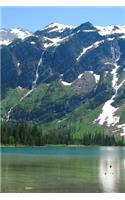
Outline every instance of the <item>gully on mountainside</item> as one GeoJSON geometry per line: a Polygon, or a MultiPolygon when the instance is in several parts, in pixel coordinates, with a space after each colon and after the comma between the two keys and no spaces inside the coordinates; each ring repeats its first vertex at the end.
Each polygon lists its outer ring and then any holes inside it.
{"type": "MultiPolygon", "coordinates": [[[[30,90],[22,97],[21,98],[19,101],[21,102],[22,101],[30,94],[33,92],[36,87],[37,81],[39,77],[39,67],[42,63],[42,59],[44,52],[45,51],[43,51],[40,58],[36,69],[35,78],[32,83],[32,87],[31,90],[30,90]]],[[[5,116],[6,121],[7,123],[10,119],[10,115],[13,110],[17,105],[16,103],[15,105],[10,108],[8,112],[5,116]]]]}
{"type": "MultiPolygon", "coordinates": [[[[114,126],[119,123],[120,118],[119,116],[115,116],[116,111],[120,108],[116,108],[112,106],[113,101],[114,102],[117,95],[117,93],[119,89],[123,84],[125,81],[124,79],[119,85],[118,82],[118,76],[117,72],[120,67],[120,65],[118,65],[118,62],[120,58],[120,50],[117,56],[115,55],[116,53],[114,49],[112,47],[112,55],[114,62],[112,63],[108,63],[115,66],[114,67],[111,72],[112,76],[113,76],[112,81],[112,86],[115,92],[115,94],[106,102],[105,103],[102,109],[102,113],[99,116],[94,122],[98,122],[101,126],[102,125],[106,123],[108,127],[113,126],[114,126]]],[[[125,135],[125,125],[123,124],[121,125],[117,125],[117,127],[122,129],[122,131],[121,135],[125,135]]]]}

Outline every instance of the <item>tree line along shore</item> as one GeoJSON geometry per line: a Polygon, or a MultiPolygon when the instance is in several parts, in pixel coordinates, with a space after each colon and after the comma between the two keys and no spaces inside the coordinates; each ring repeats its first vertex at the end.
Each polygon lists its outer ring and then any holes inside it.
{"type": "Polygon", "coordinates": [[[96,132],[98,133],[89,133],[83,134],[77,137],[73,134],[71,129],[66,127],[58,129],[59,130],[54,129],[54,128],[46,132],[39,126],[35,124],[36,125],[33,125],[25,123],[18,123],[14,124],[8,123],[3,122],[1,125],[1,145],[4,146],[20,146],[18,145],[25,146],[34,146],[55,145],[91,145],[112,146],[125,146],[125,141],[123,137],[116,135],[107,134],[100,132],[102,133],[96,132]]]}

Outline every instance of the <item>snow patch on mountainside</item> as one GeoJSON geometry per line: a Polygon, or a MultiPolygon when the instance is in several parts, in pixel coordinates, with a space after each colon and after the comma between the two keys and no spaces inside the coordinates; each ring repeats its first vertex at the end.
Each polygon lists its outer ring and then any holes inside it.
{"type": "Polygon", "coordinates": [[[70,39],[74,34],[70,34],[70,36],[68,36],[61,38],[60,37],[50,38],[45,36],[43,37],[45,41],[44,44],[44,48],[47,48],[53,46],[58,46],[65,41],[70,39]]]}
{"type": "Polygon", "coordinates": [[[9,110],[6,116],[6,122],[8,122],[10,118],[10,114],[14,108],[15,106],[16,108],[17,103],[16,105],[12,106],[9,110]]]}
{"type": "Polygon", "coordinates": [[[107,38],[108,41],[111,41],[115,39],[114,37],[112,38],[107,38]]]}
{"type": "Polygon", "coordinates": [[[121,36],[118,38],[125,39],[125,35],[121,36]]]}
{"type": "Polygon", "coordinates": [[[61,38],[60,37],[50,38],[45,36],[43,37],[45,41],[44,44],[44,48],[47,48],[53,46],[58,46],[65,41],[70,39],[74,34],[70,34],[70,36],[68,36],[61,38]]]}
{"type": "Polygon", "coordinates": [[[17,65],[17,72],[19,76],[21,74],[20,63],[18,60],[17,65]]]}
{"type": "Polygon", "coordinates": [[[32,83],[32,89],[36,88],[37,81],[39,77],[39,68],[42,63],[42,59],[43,53],[42,54],[39,61],[36,69],[35,78],[33,82],[32,83]]]}
{"type": "MultiPolygon", "coordinates": [[[[96,32],[96,30],[92,30],[88,29],[90,30],[82,30],[82,32],[96,32]]],[[[80,31],[81,31],[81,30],[80,29],[80,31]]]]}
{"type": "MultiPolygon", "coordinates": [[[[100,75],[95,74],[93,71],[86,71],[89,72],[92,74],[93,74],[93,75],[95,78],[96,83],[98,83],[100,79],[100,75]]],[[[81,79],[84,74],[85,73],[82,73],[78,75],[78,79],[81,79]]]]}
{"type": "Polygon", "coordinates": [[[23,87],[19,86],[18,85],[17,89],[21,90],[25,89],[23,87]]]}
{"type": "Polygon", "coordinates": [[[77,61],[81,60],[79,59],[90,50],[97,48],[98,46],[104,42],[104,40],[100,40],[102,41],[97,41],[93,44],[86,48],[83,48],[82,52],[80,54],[76,59],[77,61]]]}
{"type": "MultiPolygon", "coordinates": [[[[98,122],[100,125],[104,125],[102,124],[106,123],[108,127],[113,126],[119,123],[120,118],[119,116],[115,116],[116,112],[119,108],[116,108],[112,106],[113,101],[114,103],[115,98],[117,95],[117,93],[119,89],[125,82],[125,80],[123,80],[118,86],[118,76],[117,72],[120,67],[117,63],[119,59],[117,59],[115,63],[109,63],[114,65],[114,69],[111,71],[112,77],[113,75],[112,84],[113,89],[114,87],[115,93],[111,98],[111,99],[106,102],[105,103],[102,109],[102,113],[99,116],[94,122],[98,122]]],[[[121,136],[125,136],[125,124],[120,124],[122,125],[117,125],[117,129],[118,128],[122,129],[121,136]]]]}
{"type": "Polygon", "coordinates": [[[18,63],[17,61],[17,67],[21,66],[20,65],[19,61],[18,63]]]}
{"type": "Polygon", "coordinates": [[[111,99],[106,102],[105,103],[102,109],[102,113],[99,116],[95,121],[98,121],[99,124],[102,125],[105,123],[106,123],[108,127],[112,126],[118,123],[119,123],[119,121],[120,117],[115,116],[115,114],[118,109],[118,108],[113,107],[112,104],[113,103],[115,98],[117,94],[118,89],[121,87],[121,83],[120,85],[117,85],[118,79],[117,74],[117,70],[118,70],[120,66],[117,63],[119,59],[117,59],[115,63],[111,63],[114,65],[114,69],[111,71],[112,77],[113,75],[112,84],[113,89],[114,87],[115,93],[111,98],[111,99]]]}
{"type": "Polygon", "coordinates": [[[47,48],[53,46],[57,46],[66,38],[62,38],[58,37],[52,38],[44,37],[45,41],[44,46],[44,48],[47,48]]]}
{"type": "Polygon", "coordinates": [[[83,75],[85,73],[81,73],[80,75],[79,73],[78,79],[80,79],[83,75]]]}
{"type": "Polygon", "coordinates": [[[114,67],[115,67],[111,72],[112,76],[113,76],[112,82],[112,86],[115,90],[117,94],[117,92],[119,86],[117,84],[118,80],[117,71],[118,70],[120,66],[118,65],[116,64],[118,63],[114,63],[114,67]]]}
{"type": "Polygon", "coordinates": [[[0,45],[9,45],[11,42],[9,39],[5,40],[0,39],[0,45]]]}
{"type": "Polygon", "coordinates": [[[61,80],[61,83],[65,86],[71,86],[72,85],[72,81],[71,83],[66,82],[61,80]]]}
{"type": "Polygon", "coordinates": [[[37,43],[33,41],[32,41],[29,43],[35,45],[37,43]]]}
{"type": "Polygon", "coordinates": [[[100,122],[97,122],[101,125],[103,125],[105,122],[109,128],[112,124],[112,126],[118,123],[120,118],[120,117],[115,116],[115,112],[119,109],[114,107],[113,108],[112,104],[114,101],[115,95],[113,95],[112,98],[105,103],[102,109],[102,114],[101,112],[100,116],[95,120],[100,122]]]}
{"type": "Polygon", "coordinates": [[[90,71],[90,73],[94,75],[96,82],[97,83],[98,83],[100,79],[100,75],[95,74],[93,71],[90,71]]]}
{"type": "Polygon", "coordinates": [[[121,125],[116,126],[121,129],[122,129],[122,131],[120,135],[123,136],[125,136],[125,124],[121,124],[121,125]]]}
{"type": "Polygon", "coordinates": [[[125,34],[125,26],[121,26],[117,25],[113,26],[115,25],[111,25],[109,26],[95,26],[97,29],[100,35],[105,36],[105,35],[116,34],[116,33],[121,34],[125,34]]]}
{"type": "Polygon", "coordinates": [[[50,29],[49,32],[54,32],[55,31],[62,32],[66,29],[69,28],[67,29],[72,29],[76,27],[74,26],[68,25],[57,23],[51,23],[51,24],[47,26],[43,29],[42,30],[50,29]]]}

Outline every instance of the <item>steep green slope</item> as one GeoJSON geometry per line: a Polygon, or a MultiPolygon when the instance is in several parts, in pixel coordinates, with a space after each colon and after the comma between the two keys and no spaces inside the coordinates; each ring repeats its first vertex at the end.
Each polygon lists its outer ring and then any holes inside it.
{"type": "Polygon", "coordinates": [[[76,107],[78,102],[80,101],[80,97],[76,96],[72,88],[63,86],[61,83],[58,83],[56,82],[50,85],[44,84],[39,85],[37,89],[36,89],[28,96],[21,102],[19,102],[18,106],[14,109],[11,116],[15,118],[16,119],[24,121],[24,120],[33,121],[40,121],[44,122],[52,120],[56,118],[60,118],[61,116],[65,115],[66,112],[70,112],[76,107]]]}
{"type": "MultiPolygon", "coordinates": [[[[5,115],[12,106],[16,105],[10,114],[11,120],[28,121],[35,121],[44,123],[65,117],[68,113],[72,113],[77,107],[78,109],[77,114],[80,109],[79,107],[83,105],[83,113],[85,124],[88,116],[89,110],[92,116],[92,111],[100,106],[102,106],[104,102],[110,98],[113,93],[111,86],[111,76],[107,75],[106,77],[105,75],[101,77],[100,82],[96,88],[95,81],[91,83],[91,78],[89,87],[89,80],[86,86],[86,81],[85,77],[78,79],[70,86],[66,86],[61,83],[56,81],[50,84],[41,84],[36,88],[25,98],[21,101],[19,101],[22,96],[26,94],[26,89],[20,89],[12,90],[11,88],[11,93],[6,93],[6,97],[2,101],[2,115],[5,115]],[[16,95],[12,93],[16,92],[16,95]],[[14,97],[11,99],[11,95],[14,97]],[[93,90],[94,86],[96,89],[93,90]],[[83,85],[81,89],[81,84],[83,85]]],[[[83,116],[79,112],[78,116],[83,116]]]]}
{"type": "Polygon", "coordinates": [[[2,117],[8,112],[11,107],[19,103],[19,101],[21,98],[22,97],[27,93],[27,90],[25,89],[19,88],[15,88],[17,89],[10,89],[7,91],[4,99],[2,99],[1,104],[1,115],[2,117]]]}

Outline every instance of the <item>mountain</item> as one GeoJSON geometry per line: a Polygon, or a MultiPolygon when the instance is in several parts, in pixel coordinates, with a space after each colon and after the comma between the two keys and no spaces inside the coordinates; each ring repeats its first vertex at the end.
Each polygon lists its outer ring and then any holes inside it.
{"type": "Polygon", "coordinates": [[[2,28],[1,30],[0,28],[0,45],[9,45],[11,43],[16,39],[24,39],[32,34],[28,31],[22,30],[24,29],[18,28],[6,29],[2,28]]]}
{"type": "Polygon", "coordinates": [[[22,122],[37,123],[45,127],[46,130],[65,128],[66,127],[71,129],[75,137],[79,138],[83,134],[90,132],[96,133],[100,132],[125,136],[125,26],[114,25],[112,26],[94,26],[89,21],[76,27],[57,23],[52,23],[44,28],[28,35],[24,38],[14,40],[10,39],[10,35],[7,36],[6,31],[4,36],[4,31],[2,37],[11,42],[7,45],[3,45],[1,48],[1,90],[2,94],[1,107],[1,115],[3,121],[12,122],[22,122]]]}

